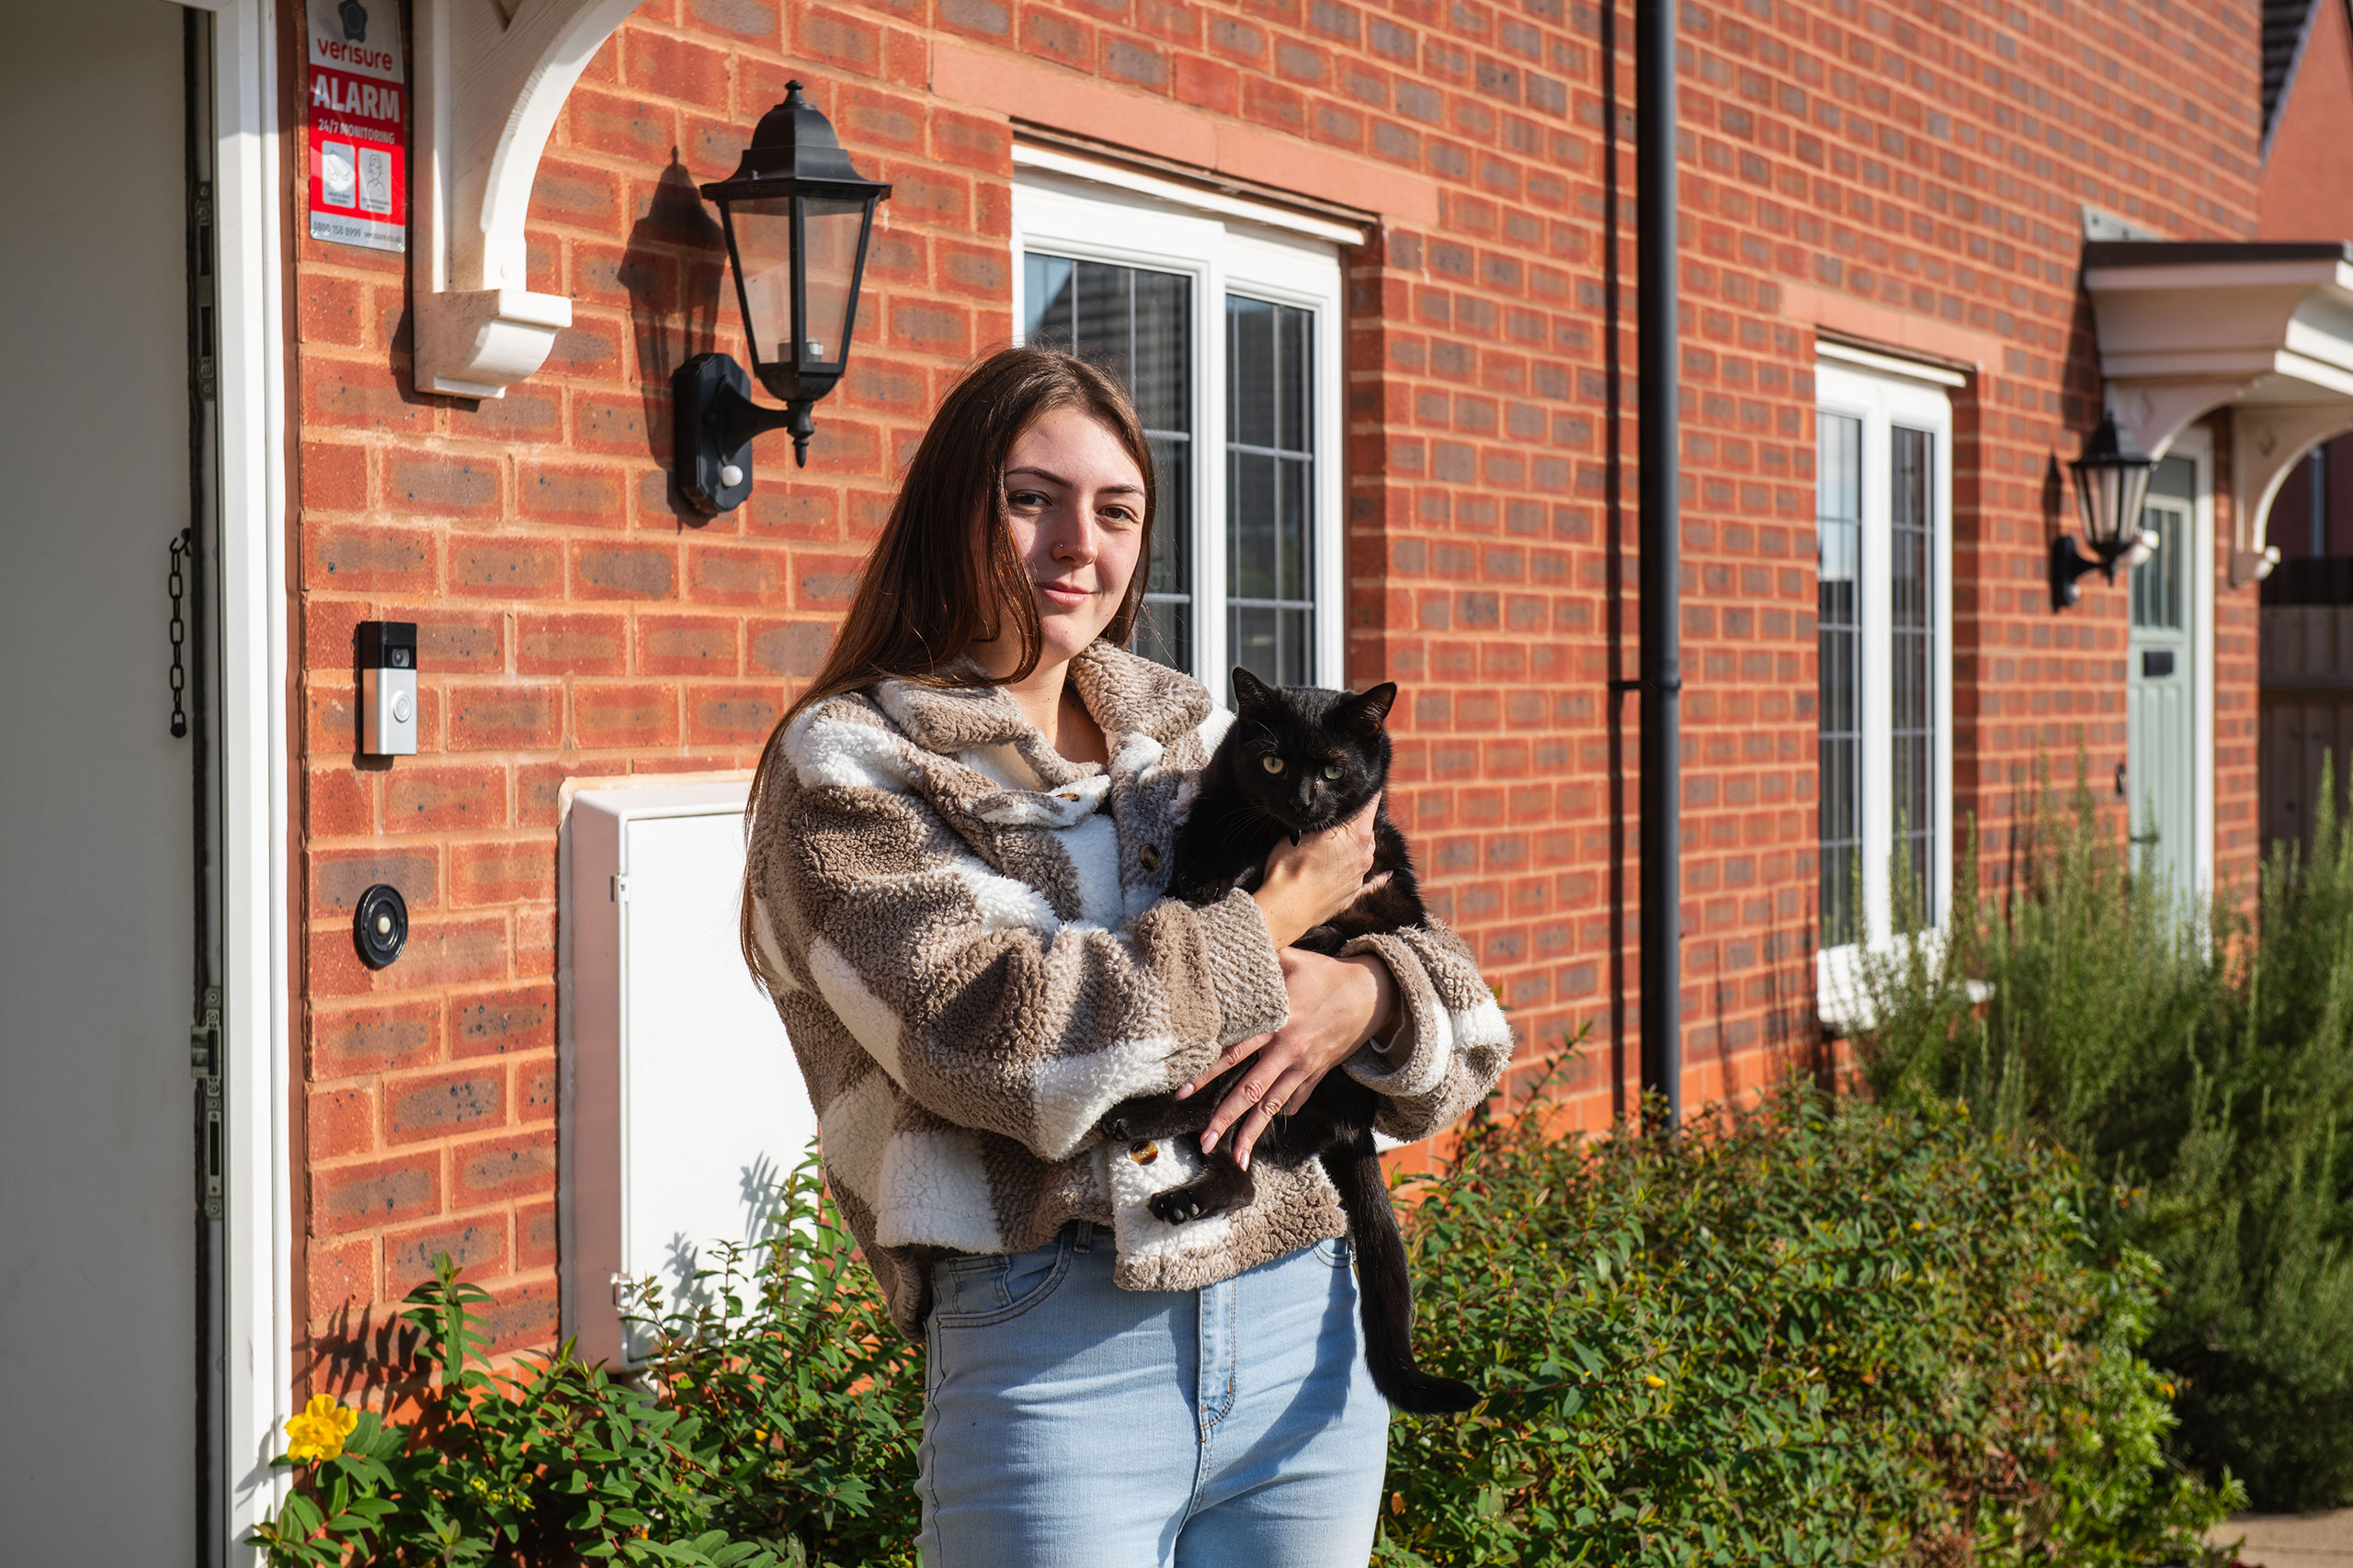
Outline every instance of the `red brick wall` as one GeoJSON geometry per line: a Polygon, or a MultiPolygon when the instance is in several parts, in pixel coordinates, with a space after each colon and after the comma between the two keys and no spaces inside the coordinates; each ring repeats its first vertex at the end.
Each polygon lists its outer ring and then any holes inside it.
{"type": "Polygon", "coordinates": [[[307,878],[311,899],[306,1177],[309,1317],[323,1358],[357,1341],[368,1303],[397,1301],[446,1247],[499,1297],[501,1344],[544,1342],[554,1334],[555,862],[558,789],[566,778],[747,767],[824,645],[889,499],[890,468],[959,364],[1009,329],[1006,124],[923,104],[921,41],[872,17],[819,9],[795,14],[799,47],[865,70],[804,73],[867,168],[898,186],[876,235],[856,373],[824,406],[808,470],[795,473],[786,442],[761,443],[761,488],[740,512],[707,521],[677,502],[668,478],[668,371],[688,353],[740,340],[716,232],[688,182],[722,176],[789,74],[779,8],[757,0],[651,0],[596,59],[573,94],[539,172],[530,231],[531,287],[574,297],[574,319],[543,369],[496,402],[417,397],[410,382],[404,267],[397,259],[304,241],[297,264],[301,427],[298,551],[305,642],[307,878]],[[369,617],[420,622],[421,754],[384,767],[356,763],[350,628],[369,617]],[[413,911],[408,954],[373,974],[352,957],[348,911],[360,887],[396,881],[413,911]]]}
{"type": "MultiPolygon", "coordinates": [[[[1633,1017],[1635,790],[1613,824],[1611,757],[1638,755],[1633,703],[1608,687],[1635,664],[1633,474],[1613,513],[1608,457],[1611,349],[1623,355],[1624,452],[1634,449],[1631,274],[1616,323],[1606,314],[1611,159],[1630,199],[1631,144],[1606,140],[1608,88],[1631,100],[1625,17],[1612,65],[1600,12],[1564,1],[896,0],[843,6],[760,0],[647,0],[575,89],[540,171],[530,237],[531,287],[574,297],[576,318],[544,369],[494,403],[416,397],[410,386],[401,262],[303,241],[295,263],[308,949],[305,1275],[315,1351],[329,1364],[447,1247],[499,1297],[502,1343],[545,1341],[553,1333],[553,979],[557,790],[564,778],[745,767],[817,655],[889,498],[891,473],[956,368],[1009,335],[1009,112],[1384,212],[1379,234],[1348,260],[1350,678],[1402,680],[1397,815],[1418,843],[1437,900],[1475,945],[1533,1055],[1592,1021],[1595,1046],[1571,1077],[1578,1119],[1606,1119],[1638,1057],[1609,1020],[1633,1017]],[[809,469],[764,442],[759,488],[743,511],[708,523],[681,510],[667,481],[667,373],[688,351],[741,346],[714,233],[688,186],[723,174],[789,74],[806,80],[864,170],[890,180],[851,375],[822,409],[809,469]],[[356,759],[350,628],[378,616],[422,623],[423,751],[383,768],[356,759]],[[414,911],[410,955],[373,974],[350,956],[350,900],[371,880],[397,881],[414,911]]],[[[1814,857],[1812,343],[1820,326],[1984,364],[1956,404],[1956,790],[1996,834],[2037,755],[2121,752],[2123,596],[2094,587],[2071,615],[2048,612],[2040,562],[2066,506],[2051,477],[2092,420],[2095,373],[2076,271],[2079,200],[2174,233],[2237,236],[2252,230],[2256,44],[2250,18],[2222,5],[1888,9],[1761,1],[1683,6],[1687,1082],[1699,1097],[1757,1083],[1786,1050],[1810,1046],[1814,857]]],[[[2222,591],[2223,831],[2250,834],[2252,598],[2222,591]]]]}
{"type": "Polygon", "coordinates": [[[2228,568],[2235,520],[2232,418],[2226,412],[2205,420],[2214,452],[2214,528],[2215,532],[2213,775],[2214,806],[2213,858],[2215,888],[2252,913],[2257,893],[2260,864],[2268,846],[2263,842],[2259,769],[2261,719],[2258,703],[2260,637],[2258,590],[2252,585],[2235,591],[2229,586],[2228,568]]]}

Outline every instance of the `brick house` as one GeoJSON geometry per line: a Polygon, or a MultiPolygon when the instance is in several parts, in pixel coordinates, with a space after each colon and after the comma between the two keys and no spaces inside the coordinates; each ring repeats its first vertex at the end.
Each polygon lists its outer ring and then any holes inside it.
{"type": "MultiPolygon", "coordinates": [[[[138,490],[77,533],[107,571],[28,570],[9,600],[17,665],[95,672],[12,692],[20,731],[63,737],[10,799],[51,825],[26,835],[22,877],[79,884],[97,843],[142,904],[199,909],[196,972],[224,998],[195,1111],[209,1187],[187,1234],[188,1102],[146,1089],[136,1118],[97,1092],[142,1077],[189,1012],[178,926],[139,936],[169,983],[135,997],[88,967],[118,912],[28,913],[8,972],[32,1029],[97,1038],[88,998],[121,992],[120,1052],[36,1071],[7,1125],[22,1172],[108,1199],[153,1234],[92,1274],[75,1227],[11,1222],[12,1270],[69,1269],[162,1317],[74,1324],[11,1302],[9,1339],[163,1346],[124,1378],[181,1390],[194,1319],[204,1376],[155,1440],[157,1474],[185,1470],[188,1424],[212,1435],[193,1514],[108,1526],[229,1539],[270,1496],[258,1462],[291,1399],[355,1386],[391,1308],[445,1249],[494,1294],[500,1346],[547,1345],[595,1293],[564,1256],[565,1055],[567,813],[642,785],[720,790],[744,775],[828,638],[926,414],[962,365],[995,344],[1052,335],[1116,362],[1143,402],[1172,493],[1150,624],[1157,653],[1213,678],[1237,661],[1290,680],[1402,683],[1394,812],[1511,1012],[1530,1076],[1584,1031],[1566,1085],[1579,1122],[1604,1125],[1637,1092],[1635,564],[1631,9],[1509,0],[410,0],[389,111],[411,173],[404,252],[317,238],[314,30],[351,25],[330,0],[207,0],[200,22],[145,0],[113,0],[1,42],[28,144],[74,101],[148,105],[91,132],[122,191],[93,193],[62,164],[19,181],[63,237],[17,244],[13,324],[80,381],[20,396],[11,450],[37,509],[138,490]],[[803,81],[863,174],[886,180],[847,379],[823,404],[805,471],[770,437],[747,505],[706,519],[671,474],[670,372],[696,351],[744,353],[723,245],[697,184],[724,176],[789,78],[803,81]],[[417,625],[416,755],[363,756],[355,637],[376,620],[417,625]],[[165,548],[196,508],[185,588],[202,849],[190,858],[188,742],[164,739],[165,548]],[[355,950],[354,906],[378,884],[405,899],[406,951],[380,970],[355,950]],[[72,410],[141,407],[155,449],[98,444],[72,410]],[[76,727],[99,692],[142,714],[136,745],[76,727]]],[[[2245,889],[2259,855],[2257,582],[2274,560],[2266,520],[2314,502],[2305,451],[2353,424],[2353,227],[2336,131],[2353,112],[2353,33],[2335,0],[1864,6],[1822,0],[1686,0],[1680,11],[1684,1085],[1692,1101],[1751,1091],[1838,1026],[1854,945],[1884,936],[1899,853],[1940,921],[1967,832],[1996,868],[2045,761],[2063,778],[2079,754],[2185,884],[2245,889]],[[2106,406],[2153,451],[2150,562],[2053,609],[2052,540],[2078,531],[2065,472],[2106,406]]],[[[52,1500],[78,1485],[31,1452],[0,1469],[52,1500]]]]}

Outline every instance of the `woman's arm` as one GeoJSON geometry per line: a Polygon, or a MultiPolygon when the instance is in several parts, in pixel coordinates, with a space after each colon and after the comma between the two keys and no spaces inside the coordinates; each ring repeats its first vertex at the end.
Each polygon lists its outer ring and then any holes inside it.
{"type": "MultiPolygon", "coordinates": [[[[1281,958],[1290,1006],[1288,1022],[1267,1036],[1232,1043],[1177,1094],[1188,1096],[1255,1054],[1257,1062],[1223,1098],[1202,1136],[1205,1152],[1231,1134],[1231,1150],[1245,1169],[1254,1142],[1283,1108],[1301,1102],[1332,1068],[1341,1065],[1383,1097],[1376,1126],[1407,1142],[1425,1137],[1455,1120],[1485,1096],[1509,1060],[1510,1029],[1466,946],[1434,918],[1412,930],[1355,939],[1334,960],[1286,948],[1281,958]]],[[[1356,822],[1275,850],[1258,898],[1278,940],[1288,941],[1344,908],[1370,865],[1374,802],[1356,822]]]]}
{"type": "Polygon", "coordinates": [[[1287,947],[1280,955],[1290,1007],[1287,1021],[1272,1034],[1233,1044],[1176,1096],[1186,1097],[1236,1064],[1256,1055],[1256,1063],[1222,1101],[1200,1139],[1204,1153],[1215,1148],[1232,1127],[1232,1153],[1245,1170],[1253,1146],[1275,1116],[1309,1096],[1326,1074],[1391,1029],[1399,991],[1383,961],[1375,957],[1332,958],[1287,947]]]}
{"type": "Polygon", "coordinates": [[[1512,1031],[1494,992],[1481,974],[1470,948],[1449,926],[1433,918],[1404,931],[1358,937],[1343,949],[1343,959],[1378,960],[1397,985],[1400,1015],[1393,1031],[1348,1058],[1345,1070],[1381,1096],[1376,1130],[1405,1142],[1418,1141],[1451,1124],[1485,1098],[1508,1063],[1513,1047],[1512,1031]]]}
{"type": "Polygon", "coordinates": [[[1404,1142],[1419,1141],[1452,1123],[1487,1096],[1508,1062],[1512,1045],[1510,1028],[1464,943],[1449,929],[1432,919],[1407,931],[1356,938],[1335,959],[1286,948],[1281,955],[1290,1009],[1288,1021],[1272,1034],[1231,1044],[1177,1094],[1189,1095],[1256,1053],[1258,1065],[1230,1090],[1202,1136],[1205,1152],[1229,1134],[1236,1158],[1247,1167],[1249,1150],[1277,1113],[1302,1101],[1332,1068],[1341,1067],[1381,1096],[1375,1128],[1404,1142]]]}
{"type": "Polygon", "coordinates": [[[1162,899],[1119,930],[1059,918],[1037,888],[993,869],[927,805],[904,771],[926,764],[898,736],[864,718],[821,709],[797,724],[756,819],[754,875],[756,925],[772,933],[785,983],[810,989],[911,1098],[944,1120],[1015,1138],[1046,1160],[1068,1157],[1114,1104],[1176,1087],[1234,1040],[1264,1035],[1282,1022],[1290,1006],[1263,914],[1246,893],[1202,908],[1162,899]]]}

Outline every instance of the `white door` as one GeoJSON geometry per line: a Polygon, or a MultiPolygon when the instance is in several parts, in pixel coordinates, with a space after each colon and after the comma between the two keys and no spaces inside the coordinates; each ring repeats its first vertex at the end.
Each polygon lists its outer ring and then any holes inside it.
{"type": "Polygon", "coordinates": [[[0,506],[8,554],[0,580],[0,1560],[30,1564],[178,1564],[212,1561],[199,1540],[199,1473],[216,1445],[199,1416],[200,1203],[188,1041],[198,981],[191,747],[170,734],[170,550],[191,515],[183,12],[155,0],[0,5],[0,308],[9,372],[0,400],[0,506]]]}
{"type": "Polygon", "coordinates": [[[2177,895],[2196,896],[2198,867],[2193,840],[2196,783],[2192,643],[2195,612],[2195,463],[2188,458],[2166,458],[2156,466],[2143,511],[2143,527],[2159,536],[2154,554],[2131,571],[2127,680],[2128,758],[2126,789],[2130,798],[2131,828],[2140,867],[2165,879],[2177,895]]]}

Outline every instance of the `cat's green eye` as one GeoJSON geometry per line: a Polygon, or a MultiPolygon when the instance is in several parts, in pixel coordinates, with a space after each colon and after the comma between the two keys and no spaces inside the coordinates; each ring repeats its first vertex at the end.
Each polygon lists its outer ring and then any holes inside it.
{"type": "Polygon", "coordinates": [[[1337,764],[1327,764],[1323,769],[1323,777],[1328,780],[1337,780],[1342,777],[1343,768],[1337,764]]]}
{"type": "Polygon", "coordinates": [[[1279,756],[1269,755],[1262,758],[1262,766],[1268,774],[1280,774],[1284,767],[1284,761],[1279,756]]]}

